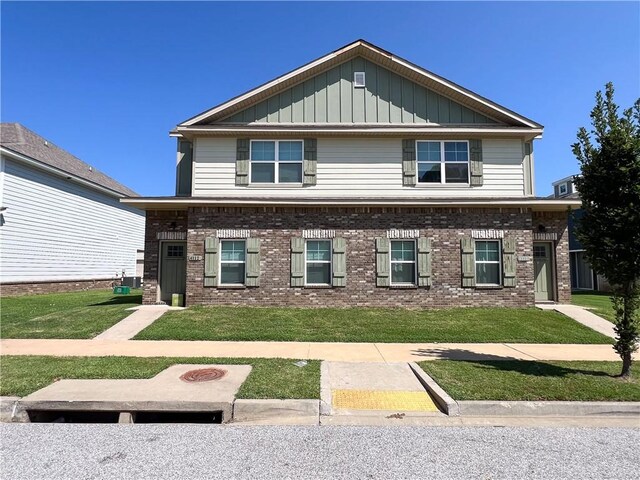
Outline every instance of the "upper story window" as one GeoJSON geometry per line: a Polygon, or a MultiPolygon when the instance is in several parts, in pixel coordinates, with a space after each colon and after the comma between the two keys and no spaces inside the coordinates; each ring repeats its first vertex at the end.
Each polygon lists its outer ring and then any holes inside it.
{"type": "Polygon", "coordinates": [[[250,175],[251,183],[302,183],[303,159],[303,142],[298,140],[294,141],[257,141],[251,141],[250,154],[250,165],[251,171],[250,175]]]}
{"type": "Polygon", "coordinates": [[[354,87],[365,87],[365,72],[360,71],[356,71],[355,73],[354,71],[354,87]]]}
{"type": "Polygon", "coordinates": [[[501,280],[500,241],[485,241],[475,240],[475,263],[476,285],[501,285],[501,280]]]}
{"type": "Polygon", "coordinates": [[[414,240],[393,240],[390,242],[391,250],[390,260],[391,264],[391,285],[401,285],[412,286],[416,284],[416,249],[414,240]]]}
{"type": "Polygon", "coordinates": [[[464,184],[469,184],[469,146],[467,141],[418,141],[416,151],[418,179],[418,183],[451,184],[451,183],[464,184]]]}
{"type": "Polygon", "coordinates": [[[559,194],[561,195],[563,195],[567,194],[568,189],[567,188],[567,183],[564,183],[559,185],[559,194]]]}

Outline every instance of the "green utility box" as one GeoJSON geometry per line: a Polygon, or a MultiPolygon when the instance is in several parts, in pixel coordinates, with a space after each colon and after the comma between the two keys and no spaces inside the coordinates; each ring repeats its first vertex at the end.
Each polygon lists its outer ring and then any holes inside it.
{"type": "Polygon", "coordinates": [[[180,294],[174,293],[172,296],[171,306],[176,307],[182,307],[184,304],[184,294],[180,294]]]}
{"type": "Polygon", "coordinates": [[[114,286],[113,293],[116,294],[122,294],[120,295],[130,294],[130,287],[128,286],[116,286],[115,288],[114,286]]]}

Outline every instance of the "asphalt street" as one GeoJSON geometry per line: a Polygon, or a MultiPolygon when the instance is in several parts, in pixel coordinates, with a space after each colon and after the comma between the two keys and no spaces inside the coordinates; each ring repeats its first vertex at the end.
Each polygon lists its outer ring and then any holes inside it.
{"type": "Polygon", "coordinates": [[[139,425],[1,424],[2,479],[190,479],[272,478],[347,479],[439,478],[504,479],[534,478],[615,479],[640,479],[639,429],[603,428],[426,427],[258,426],[186,425],[139,425]]]}

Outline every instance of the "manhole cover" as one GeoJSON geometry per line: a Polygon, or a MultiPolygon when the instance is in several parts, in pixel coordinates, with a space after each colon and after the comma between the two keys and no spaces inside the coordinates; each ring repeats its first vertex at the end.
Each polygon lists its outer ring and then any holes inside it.
{"type": "Polygon", "coordinates": [[[180,379],[186,382],[203,382],[208,381],[217,380],[225,376],[227,372],[225,370],[214,368],[207,368],[203,369],[199,369],[187,371],[187,372],[180,376],[180,379]]]}

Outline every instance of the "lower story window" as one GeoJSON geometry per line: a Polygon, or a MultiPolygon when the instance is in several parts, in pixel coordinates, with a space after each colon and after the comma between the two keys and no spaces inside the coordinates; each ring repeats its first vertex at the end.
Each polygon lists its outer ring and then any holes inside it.
{"type": "Polygon", "coordinates": [[[305,267],[306,285],[331,285],[331,240],[306,240],[305,267]]]}
{"type": "Polygon", "coordinates": [[[500,241],[478,241],[475,242],[475,263],[476,285],[500,285],[501,264],[500,263],[500,241]]]}
{"type": "Polygon", "coordinates": [[[220,285],[244,285],[245,281],[246,251],[245,240],[220,240],[221,247],[220,266],[220,285]]]}
{"type": "Polygon", "coordinates": [[[415,243],[413,240],[407,240],[397,241],[391,240],[391,285],[415,285],[416,279],[416,266],[415,243]]]}

